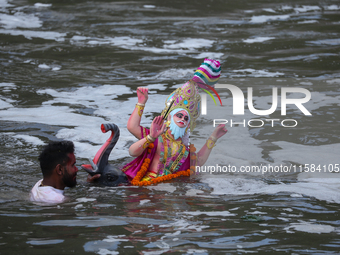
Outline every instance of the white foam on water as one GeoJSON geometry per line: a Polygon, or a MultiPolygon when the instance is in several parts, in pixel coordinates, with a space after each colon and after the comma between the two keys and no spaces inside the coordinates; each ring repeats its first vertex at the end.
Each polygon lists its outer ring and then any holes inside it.
{"type": "Polygon", "coordinates": [[[253,212],[248,212],[248,214],[255,215],[262,215],[267,214],[267,212],[255,211],[253,212]]]}
{"type": "Polygon", "coordinates": [[[299,24],[312,24],[320,22],[317,20],[305,20],[307,21],[301,21],[297,23],[299,24]]]}
{"type": "Polygon", "coordinates": [[[15,138],[24,140],[27,144],[28,143],[35,145],[44,145],[45,143],[40,139],[36,137],[28,135],[13,135],[15,136],[11,136],[15,138]]]}
{"type": "Polygon", "coordinates": [[[21,12],[17,12],[12,15],[0,13],[0,24],[2,24],[5,29],[11,29],[20,27],[21,28],[38,28],[42,26],[42,21],[40,21],[38,17],[33,14],[26,14],[21,12]]]}
{"type": "Polygon", "coordinates": [[[187,254],[197,254],[204,253],[208,254],[208,251],[203,249],[189,249],[185,252],[187,252],[187,254]]]}
{"type": "Polygon", "coordinates": [[[144,199],[139,201],[141,206],[142,205],[143,205],[150,202],[152,200],[147,199],[144,199]]]}
{"type": "Polygon", "coordinates": [[[77,198],[77,200],[76,198],[77,202],[81,203],[86,202],[92,202],[97,200],[94,198],[88,198],[84,197],[82,198],[77,198]]]}
{"type": "Polygon", "coordinates": [[[270,8],[264,8],[261,10],[272,13],[276,13],[276,11],[274,9],[270,8]]]}
{"type": "Polygon", "coordinates": [[[84,41],[84,43],[91,45],[97,45],[108,44],[126,49],[131,49],[132,46],[135,46],[140,43],[144,43],[142,39],[137,39],[126,36],[116,37],[95,38],[90,37],[80,36],[76,35],[78,36],[73,36],[69,41],[73,44],[77,44],[80,42],[84,41]]]}
{"type": "Polygon", "coordinates": [[[318,45],[330,45],[335,46],[340,45],[340,38],[335,38],[337,39],[327,39],[312,41],[307,41],[306,43],[318,45]]]}
{"type": "Polygon", "coordinates": [[[62,68],[60,67],[54,67],[53,66],[52,71],[58,71],[62,68]]]}
{"type": "Polygon", "coordinates": [[[294,10],[295,12],[300,13],[308,12],[313,11],[321,11],[321,8],[318,6],[308,6],[304,5],[300,7],[295,7],[294,10]]]}
{"type": "MultiPolygon", "coordinates": [[[[0,110],[3,109],[5,109],[13,107],[12,103],[16,102],[16,100],[11,99],[4,96],[0,96],[0,110]]],[[[14,89],[16,89],[16,85],[14,83],[10,83],[2,82],[1,84],[0,82],[0,87],[3,93],[4,92],[10,92],[14,89]]]]}
{"type": "Polygon", "coordinates": [[[113,37],[97,38],[81,36],[77,35],[78,36],[73,36],[70,40],[71,44],[84,45],[110,45],[121,48],[132,50],[138,50],[149,51],[155,53],[178,53],[182,54],[191,53],[196,53],[197,49],[208,48],[212,46],[215,41],[206,39],[196,38],[192,38],[184,39],[180,41],[169,40],[165,40],[163,48],[151,47],[144,45],[144,41],[141,39],[128,37],[128,36],[117,37],[113,37]]]}
{"type": "Polygon", "coordinates": [[[309,222],[305,222],[303,221],[299,223],[292,223],[287,227],[283,229],[287,231],[287,232],[292,230],[290,229],[292,229],[296,231],[311,233],[315,233],[319,234],[326,233],[330,233],[336,231],[336,228],[330,225],[321,224],[317,224],[309,222]]]}
{"type": "Polygon", "coordinates": [[[189,231],[196,230],[197,232],[201,232],[203,229],[208,228],[210,227],[206,225],[200,225],[192,224],[188,221],[185,219],[179,219],[172,222],[168,224],[160,225],[159,224],[159,228],[167,228],[174,227],[178,232],[178,230],[185,231],[189,231]]]}
{"type": "Polygon", "coordinates": [[[314,84],[311,82],[301,82],[298,84],[310,86],[314,84]]]}
{"type": "Polygon", "coordinates": [[[113,251],[103,248],[99,248],[99,251],[97,253],[100,255],[118,255],[119,253],[120,252],[114,251],[113,251]]]}
{"type": "Polygon", "coordinates": [[[212,52],[202,52],[204,53],[199,53],[196,55],[192,55],[190,56],[196,59],[203,59],[207,58],[212,59],[221,59],[223,57],[224,53],[212,52]]]}
{"type": "Polygon", "coordinates": [[[8,1],[6,0],[0,0],[0,7],[4,8],[7,7],[11,7],[14,5],[8,4],[8,1]]]}
{"type": "Polygon", "coordinates": [[[172,53],[183,54],[191,53],[195,52],[191,50],[177,49],[168,49],[152,47],[132,47],[131,50],[140,50],[147,51],[158,54],[159,53],[172,53]]]}
{"type": "Polygon", "coordinates": [[[207,183],[213,190],[211,194],[214,195],[225,195],[229,196],[236,195],[245,195],[264,194],[271,195],[283,192],[302,195],[310,197],[314,197],[317,199],[334,203],[340,203],[340,194],[337,193],[340,188],[340,178],[332,179],[323,179],[318,182],[306,182],[308,181],[286,184],[268,184],[263,181],[246,178],[235,178],[220,174],[211,177],[206,175],[201,177],[201,182],[207,183]],[[333,183],[330,185],[328,180],[333,180],[333,183]]]}
{"type": "Polygon", "coordinates": [[[150,189],[151,190],[164,191],[168,191],[166,192],[172,193],[176,191],[176,187],[172,185],[169,183],[160,183],[156,186],[147,186],[146,188],[150,189]]]}
{"type": "Polygon", "coordinates": [[[157,7],[154,5],[143,5],[144,8],[149,9],[153,9],[157,7]]]}
{"type": "Polygon", "coordinates": [[[262,15],[258,16],[253,16],[250,21],[250,23],[257,24],[259,24],[271,21],[284,21],[290,18],[290,15],[262,15]]]}
{"type": "Polygon", "coordinates": [[[51,67],[45,64],[40,64],[39,63],[38,68],[45,69],[50,69],[51,67]]]}
{"type": "Polygon", "coordinates": [[[340,79],[334,79],[330,80],[325,81],[329,84],[340,84],[340,79]]]}
{"type": "MultiPolygon", "coordinates": [[[[263,10],[268,12],[275,13],[282,11],[285,12],[294,12],[296,16],[296,14],[310,12],[317,12],[322,10],[323,9],[319,6],[304,5],[296,6],[292,7],[294,6],[283,5],[275,10],[270,8],[264,8],[263,10]]],[[[335,5],[331,8],[336,8],[336,5],[335,5]]],[[[328,8],[326,7],[322,7],[326,9],[328,8]]]]}
{"type": "Polygon", "coordinates": [[[70,41],[75,43],[79,41],[84,41],[90,38],[87,38],[89,37],[76,35],[74,36],[70,39],[70,41]]]}
{"type": "Polygon", "coordinates": [[[320,108],[321,107],[326,106],[337,105],[339,104],[340,96],[328,96],[323,93],[319,92],[311,92],[311,100],[308,102],[304,104],[305,108],[313,114],[313,111],[320,108]]]}
{"type": "Polygon", "coordinates": [[[259,43],[274,39],[276,38],[274,37],[254,37],[256,38],[244,39],[242,40],[243,42],[248,43],[259,43]]]}
{"type": "MultiPolygon", "coordinates": [[[[161,72],[160,73],[153,76],[143,77],[137,77],[138,80],[163,80],[174,79],[174,80],[186,78],[192,78],[193,74],[195,70],[193,69],[180,69],[172,68],[161,72]]],[[[175,85],[178,86],[180,85],[175,85]]]]}
{"type": "MultiPolygon", "coordinates": [[[[17,156],[12,156],[14,157],[10,158],[10,161],[6,161],[4,165],[5,165],[5,167],[10,169],[15,168],[17,168],[18,165],[27,167],[31,166],[36,165],[36,162],[29,161],[22,158],[20,158],[17,156]]],[[[21,146],[24,145],[20,142],[16,142],[15,145],[21,146]]],[[[8,133],[4,134],[7,135],[8,135],[8,133]]]]}
{"type": "Polygon", "coordinates": [[[199,194],[204,192],[202,190],[194,189],[189,189],[186,193],[185,195],[188,196],[197,196],[195,195],[199,194]]]}
{"type": "Polygon", "coordinates": [[[203,215],[212,216],[224,216],[222,217],[231,216],[235,216],[238,214],[231,213],[228,211],[198,211],[194,211],[188,212],[190,211],[186,211],[182,213],[185,214],[195,216],[203,215]]]}
{"type": "Polygon", "coordinates": [[[320,59],[320,57],[338,56],[340,55],[333,53],[315,53],[317,54],[303,55],[299,55],[287,57],[271,59],[269,60],[270,62],[285,61],[297,61],[301,60],[308,61],[313,60],[320,59]]]}
{"type": "Polygon", "coordinates": [[[66,41],[65,40],[66,33],[62,33],[49,31],[39,31],[19,30],[10,30],[0,29],[0,34],[9,34],[14,36],[18,36],[21,35],[28,39],[37,38],[39,38],[49,40],[54,40],[60,42],[66,41]]]}
{"type": "Polygon", "coordinates": [[[163,248],[162,246],[158,245],[158,247],[159,249],[155,251],[142,251],[143,255],[160,255],[164,253],[166,253],[171,249],[167,248],[163,248]]]}
{"type": "Polygon", "coordinates": [[[36,239],[38,240],[30,240],[26,242],[27,244],[34,245],[50,245],[63,243],[65,241],[62,239],[40,239],[42,240],[36,239]]]}
{"type": "Polygon", "coordinates": [[[283,141],[273,142],[273,143],[281,148],[281,149],[270,152],[270,156],[274,159],[275,162],[279,162],[283,159],[292,162],[297,163],[302,165],[307,164],[323,165],[327,166],[331,164],[339,164],[339,158],[340,144],[334,144],[314,146],[302,145],[283,141]]]}
{"type": "MultiPolygon", "coordinates": [[[[122,127],[125,127],[130,114],[133,110],[136,99],[121,102],[113,99],[120,95],[133,93],[128,87],[121,85],[104,85],[96,87],[83,87],[71,92],[59,91],[51,89],[44,90],[40,90],[36,93],[43,95],[44,94],[52,95],[53,99],[45,102],[40,107],[24,108],[16,108],[12,107],[6,110],[0,111],[0,119],[4,120],[24,122],[31,122],[63,127],[58,131],[57,136],[59,138],[74,141],[76,148],[76,153],[78,157],[86,158],[93,157],[100,147],[108,138],[110,134],[103,134],[100,129],[100,124],[113,122],[122,127]],[[87,108],[92,109],[93,114],[89,115],[80,114],[77,110],[77,105],[83,105],[87,108]],[[68,104],[70,106],[58,106],[59,103],[68,104]]],[[[129,156],[127,148],[124,147],[127,141],[136,140],[125,128],[121,128],[121,137],[115,148],[121,153],[111,153],[110,159],[115,159],[129,156]]],[[[161,105],[156,106],[159,101],[159,95],[149,95],[149,102],[144,112],[154,111],[156,109],[163,110],[161,105]]],[[[151,123],[151,119],[143,118],[144,122],[151,123]]],[[[10,106],[10,105],[2,103],[1,106],[10,106]]]]}
{"type": "Polygon", "coordinates": [[[130,48],[133,50],[140,50],[149,51],[155,53],[169,53],[174,52],[179,54],[196,53],[198,49],[207,48],[211,47],[214,43],[216,41],[206,39],[196,38],[188,38],[180,41],[168,40],[164,41],[164,45],[163,48],[149,47],[147,47],[140,45],[130,48]]]}
{"type": "Polygon", "coordinates": [[[164,90],[168,87],[166,85],[168,84],[163,84],[159,83],[157,84],[152,84],[145,86],[145,87],[149,89],[149,93],[157,93],[156,89],[157,90],[164,90]]]}
{"type": "Polygon", "coordinates": [[[5,89],[9,89],[16,88],[16,85],[14,83],[10,83],[2,82],[0,83],[0,87],[3,89],[1,90],[5,89]]]}
{"type": "Polygon", "coordinates": [[[0,96],[0,109],[6,109],[12,107],[14,106],[8,102],[7,103],[7,99],[2,99],[0,96]]]}
{"type": "Polygon", "coordinates": [[[264,182],[251,179],[241,178],[236,178],[225,176],[221,175],[212,175],[214,176],[202,175],[201,178],[201,182],[206,183],[214,190],[210,193],[213,195],[249,195],[259,193],[264,193],[263,190],[268,186],[264,182]]]}
{"type": "Polygon", "coordinates": [[[104,238],[103,241],[108,242],[117,242],[126,241],[130,241],[130,240],[126,238],[122,238],[127,236],[125,235],[118,235],[116,236],[107,236],[105,240],[104,238]]]}
{"type": "Polygon", "coordinates": [[[239,74],[233,74],[230,76],[235,77],[275,77],[284,75],[284,73],[278,72],[270,72],[266,70],[257,70],[250,68],[245,69],[234,70],[231,72],[237,73],[241,73],[239,74]]]}
{"type": "Polygon", "coordinates": [[[284,11],[291,10],[294,8],[292,6],[284,5],[279,8],[284,11]]]}
{"type": "Polygon", "coordinates": [[[173,40],[169,41],[164,41],[164,48],[167,49],[176,49],[180,48],[185,49],[190,49],[190,50],[207,47],[211,47],[215,41],[213,40],[203,39],[199,39],[190,38],[177,42],[173,42],[173,40]]]}
{"type": "Polygon", "coordinates": [[[332,5],[324,7],[326,10],[340,10],[340,6],[338,5],[332,5]]]}
{"type": "Polygon", "coordinates": [[[81,123],[93,122],[97,121],[97,123],[104,120],[102,118],[87,116],[82,115],[74,113],[69,107],[65,106],[41,106],[43,107],[31,108],[11,108],[0,112],[1,114],[0,118],[4,120],[15,121],[28,122],[39,123],[58,126],[58,125],[65,126],[77,126],[81,123]]]}
{"type": "Polygon", "coordinates": [[[34,7],[39,8],[47,8],[52,6],[52,4],[46,4],[40,3],[36,3],[35,2],[34,7]]]}

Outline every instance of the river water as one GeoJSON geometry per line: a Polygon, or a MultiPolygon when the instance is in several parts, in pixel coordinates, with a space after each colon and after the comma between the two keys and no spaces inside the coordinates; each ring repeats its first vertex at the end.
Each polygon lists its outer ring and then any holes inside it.
{"type": "Polygon", "coordinates": [[[338,1],[327,0],[321,1],[224,1],[220,0],[198,1],[54,1],[0,0],[0,89],[0,161],[2,168],[0,175],[0,254],[9,254],[212,254],[272,253],[279,254],[338,254],[340,249],[339,192],[340,113],[339,109],[340,89],[340,5],[338,1]],[[218,141],[206,165],[194,176],[148,187],[102,187],[87,184],[85,171],[78,171],[78,187],[64,191],[71,200],[62,204],[51,206],[36,205],[28,201],[28,194],[33,185],[42,177],[37,158],[43,145],[52,140],[70,140],[75,143],[78,167],[92,158],[109,136],[100,132],[100,124],[114,122],[120,127],[121,137],[111,155],[110,162],[119,166],[130,161],[127,148],[136,140],[126,129],[127,121],[137,101],[136,90],[138,86],[149,87],[150,95],[142,122],[147,127],[153,118],[161,112],[168,94],[192,77],[193,73],[206,57],[220,60],[222,65],[220,84],[233,84],[244,93],[244,115],[236,115],[230,90],[223,88],[217,89],[224,106],[216,105],[208,95],[207,114],[200,117],[196,128],[191,135],[191,140],[199,150],[212,131],[214,119],[227,123],[228,133],[218,141]],[[302,100],[310,94],[311,98],[299,106],[288,104],[285,116],[281,102],[284,89],[288,90],[287,97],[302,100]],[[268,110],[275,98],[279,103],[270,114],[259,116],[248,109],[249,102],[258,110],[268,110]],[[253,93],[253,98],[248,98],[248,87],[253,93]],[[276,88],[278,97],[272,95],[276,88]]]}

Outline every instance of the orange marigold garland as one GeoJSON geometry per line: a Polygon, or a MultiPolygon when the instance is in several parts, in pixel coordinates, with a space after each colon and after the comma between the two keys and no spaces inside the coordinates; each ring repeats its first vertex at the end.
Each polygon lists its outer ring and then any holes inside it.
{"type": "Polygon", "coordinates": [[[192,152],[196,152],[196,149],[194,145],[192,144],[190,144],[189,151],[192,152]]]}
{"type": "MultiPolygon", "coordinates": [[[[190,176],[191,172],[191,169],[180,171],[176,173],[170,174],[163,176],[157,177],[148,181],[141,181],[141,180],[144,176],[148,170],[151,161],[149,158],[145,158],[144,160],[141,168],[131,182],[132,185],[137,186],[144,186],[154,184],[175,178],[177,178],[181,176],[190,176]]],[[[151,153],[151,149],[154,148],[154,144],[150,143],[148,147],[148,153],[151,153]]],[[[191,143],[190,148],[190,152],[194,152],[197,150],[196,149],[191,143]]]]}

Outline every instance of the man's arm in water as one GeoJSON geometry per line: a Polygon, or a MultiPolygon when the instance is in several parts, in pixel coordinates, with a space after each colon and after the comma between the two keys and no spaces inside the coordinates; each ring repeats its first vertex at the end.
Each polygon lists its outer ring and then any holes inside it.
{"type": "Polygon", "coordinates": [[[97,175],[91,176],[89,173],[87,177],[87,182],[89,183],[93,183],[94,182],[99,178],[100,178],[101,175],[99,174],[95,174],[97,175]]]}

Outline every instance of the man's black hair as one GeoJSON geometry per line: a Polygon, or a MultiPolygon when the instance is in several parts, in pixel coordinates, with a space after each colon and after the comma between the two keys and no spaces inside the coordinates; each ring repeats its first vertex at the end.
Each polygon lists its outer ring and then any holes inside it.
{"type": "Polygon", "coordinates": [[[46,145],[43,150],[39,156],[40,165],[42,172],[43,176],[46,177],[50,176],[52,174],[53,170],[58,164],[65,165],[70,159],[68,156],[69,153],[74,153],[74,146],[73,142],[69,141],[54,141],[46,145]]]}

